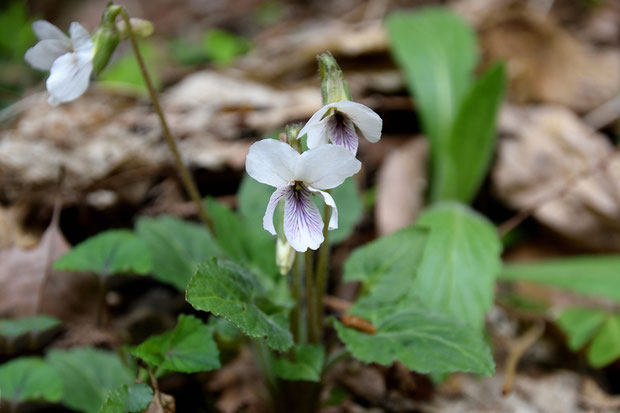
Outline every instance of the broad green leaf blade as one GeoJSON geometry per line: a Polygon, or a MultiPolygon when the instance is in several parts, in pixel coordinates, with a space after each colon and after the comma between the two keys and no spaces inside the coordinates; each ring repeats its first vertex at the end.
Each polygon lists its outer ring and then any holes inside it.
{"type": "MultiPolygon", "coordinates": [[[[399,360],[410,369],[422,373],[470,372],[490,376],[494,371],[494,364],[488,347],[482,339],[479,331],[458,323],[447,317],[419,310],[409,309],[396,310],[390,308],[385,311],[376,312],[372,321],[377,330],[376,334],[367,334],[345,326],[338,322],[334,324],[340,338],[355,357],[366,363],[377,363],[388,366],[399,360]]],[[[361,311],[360,315],[369,316],[361,311]]]]}
{"type": "MultiPolygon", "coordinates": [[[[101,75],[98,78],[98,82],[105,87],[121,90],[138,94],[147,94],[147,89],[134,53],[127,53],[108,65],[101,75]]],[[[157,62],[157,51],[153,43],[149,42],[142,42],[139,48],[153,82],[155,88],[160,90],[161,84],[157,62]]]]}
{"type": "Polygon", "coordinates": [[[570,308],[563,311],[557,320],[559,326],[567,335],[569,348],[574,351],[578,350],[588,343],[600,328],[607,318],[605,311],[583,308],[570,308]]]}
{"type": "Polygon", "coordinates": [[[62,270],[80,272],[93,272],[102,277],[120,273],[148,274],[152,267],[152,258],[150,249],[144,240],[136,236],[133,232],[126,230],[109,230],[90,238],[79,244],[55,262],[53,267],[57,270],[62,270]]]}
{"type": "Polygon", "coordinates": [[[591,344],[587,355],[589,363],[594,367],[598,368],[609,364],[620,357],[620,316],[609,316],[600,329],[594,338],[591,344]]]}
{"type": "Polygon", "coordinates": [[[213,219],[217,236],[217,242],[222,249],[230,259],[237,261],[248,262],[248,255],[245,244],[242,239],[244,232],[243,224],[237,215],[226,206],[216,201],[212,198],[206,198],[207,208],[213,219]]]}
{"type": "Polygon", "coordinates": [[[473,70],[477,60],[477,51],[475,34],[465,21],[457,15],[444,9],[433,8],[414,12],[396,12],[387,18],[387,28],[392,52],[399,66],[403,69],[408,86],[417,103],[425,130],[432,142],[433,147],[445,148],[450,132],[450,127],[457,114],[460,102],[471,86],[473,70]]]}
{"type": "Polygon", "coordinates": [[[27,333],[31,333],[36,334],[59,326],[61,322],[55,318],[45,315],[37,315],[33,316],[30,316],[13,319],[4,319],[0,320],[0,336],[3,336],[11,338],[15,338],[27,333]]]}
{"type": "Polygon", "coordinates": [[[444,200],[449,199],[457,200],[467,203],[473,199],[486,175],[495,148],[496,136],[496,119],[503,95],[505,79],[504,69],[502,65],[497,65],[490,69],[478,80],[465,98],[460,106],[457,117],[454,121],[450,138],[447,157],[451,160],[451,164],[442,182],[438,182],[439,187],[434,189],[436,194],[436,199],[444,200]]]}
{"type": "Polygon", "coordinates": [[[268,346],[277,351],[285,351],[293,345],[292,336],[289,330],[287,313],[277,308],[269,312],[258,306],[264,292],[256,276],[246,269],[239,265],[227,260],[210,259],[200,266],[190,281],[186,294],[186,300],[198,310],[209,311],[216,315],[224,317],[248,336],[256,338],[264,338],[268,346]]]}
{"type": "Polygon", "coordinates": [[[262,221],[269,199],[275,188],[258,182],[246,174],[244,174],[237,194],[239,213],[244,217],[249,220],[251,224],[257,226],[266,233],[269,234],[262,226],[262,221]]]}
{"type": "Polygon", "coordinates": [[[158,336],[152,337],[135,348],[133,354],[151,364],[172,371],[190,373],[213,370],[220,368],[219,351],[213,337],[214,328],[206,325],[194,316],[180,314],[176,328],[158,336]]]}
{"type": "Polygon", "coordinates": [[[153,276],[161,281],[172,285],[184,292],[190,278],[195,271],[198,264],[213,256],[221,256],[221,251],[214,241],[209,232],[201,225],[187,222],[171,216],[163,216],[155,218],[140,218],[136,225],[137,235],[149,245],[153,259],[153,276]]]}
{"type": "Polygon", "coordinates": [[[430,228],[430,234],[418,274],[412,285],[412,290],[425,308],[452,317],[457,320],[470,325],[480,331],[483,326],[484,316],[492,305],[494,292],[494,281],[501,268],[500,254],[502,246],[494,226],[485,218],[462,204],[444,203],[427,210],[418,219],[417,226],[430,228]]]}
{"type": "Polygon", "coordinates": [[[363,293],[372,293],[373,299],[377,302],[391,303],[407,293],[417,273],[428,237],[428,230],[416,227],[410,227],[380,238],[355,250],[346,261],[344,267],[344,281],[363,281],[363,293]]]}
{"type": "Polygon", "coordinates": [[[213,63],[220,65],[226,65],[233,62],[236,58],[246,53],[251,49],[252,43],[248,38],[226,31],[218,29],[211,29],[204,34],[202,44],[204,50],[213,63]]]}
{"type": "Polygon", "coordinates": [[[125,384],[109,393],[104,403],[98,413],[137,413],[145,410],[153,399],[153,390],[147,385],[143,383],[133,383],[129,385],[125,384]]]}
{"type": "Polygon", "coordinates": [[[55,402],[59,401],[62,395],[62,387],[61,380],[56,370],[42,359],[34,357],[24,357],[15,359],[0,365],[0,400],[7,400],[11,402],[38,401],[42,401],[55,402]]]}
{"type": "Polygon", "coordinates": [[[109,392],[124,384],[133,384],[133,373],[122,364],[120,359],[116,353],[87,347],[65,350],[53,350],[48,353],[46,358],[59,374],[63,385],[62,403],[71,408],[88,413],[97,413],[104,402],[109,392]]]}
{"type": "Polygon", "coordinates": [[[618,287],[620,280],[620,255],[595,255],[546,260],[537,262],[508,264],[503,267],[500,276],[500,280],[515,281],[528,281],[568,290],[589,296],[596,296],[608,298],[620,302],[620,291],[618,287]]]}
{"type": "Polygon", "coordinates": [[[325,350],[321,345],[307,344],[298,344],[293,349],[293,360],[289,360],[285,358],[277,359],[274,364],[274,371],[277,376],[286,380],[298,380],[316,382],[320,381],[325,355],[325,350]]]}

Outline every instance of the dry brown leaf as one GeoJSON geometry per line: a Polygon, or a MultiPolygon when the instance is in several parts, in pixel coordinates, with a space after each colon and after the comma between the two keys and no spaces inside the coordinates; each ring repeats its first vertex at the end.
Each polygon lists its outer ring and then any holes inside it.
{"type": "Polygon", "coordinates": [[[145,412],[146,413],[175,413],[176,409],[175,400],[173,396],[168,394],[162,393],[158,391],[155,391],[154,400],[150,403],[145,412]]]}
{"type": "Polygon", "coordinates": [[[14,205],[10,207],[0,207],[0,250],[13,246],[24,248],[34,247],[37,243],[37,238],[33,235],[24,231],[22,224],[25,209],[19,205],[14,205]]]}
{"type": "Polygon", "coordinates": [[[426,139],[415,139],[395,149],[387,155],[378,173],[377,192],[377,198],[375,212],[378,234],[385,235],[412,224],[424,205],[424,194],[427,184],[426,176],[427,172],[427,160],[428,145],[426,139]]]}
{"type": "Polygon", "coordinates": [[[0,317],[16,317],[35,314],[39,311],[59,318],[66,321],[88,320],[92,315],[91,309],[94,298],[93,278],[87,275],[62,272],[52,270],[52,262],[68,251],[70,247],[58,227],[57,211],[55,217],[35,248],[25,249],[15,246],[0,250],[0,317]]]}
{"type": "Polygon", "coordinates": [[[620,157],[606,137],[589,128],[571,111],[557,107],[525,107],[506,106],[500,117],[500,130],[505,136],[499,143],[497,161],[493,171],[493,184],[498,197],[514,209],[526,209],[542,204],[533,213],[534,217],[557,233],[582,246],[604,251],[620,250],[620,157]],[[597,171],[584,179],[576,179],[592,170],[597,171]],[[607,158],[607,169],[601,169],[601,165],[607,158]],[[569,190],[562,194],[564,188],[569,190]]]}
{"type": "Polygon", "coordinates": [[[485,61],[490,62],[498,60],[506,60],[510,85],[510,95],[513,100],[520,103],[541,102],[564,105],[580,112],[592,110],[620,93],[620,53],[616,48],[598,49],[576,38],[549,18],[534,12],[520,3],[517,7],[501,8],[495,13],[491,13],[480,25],[480,39],[485,61]]]}
{"type": "Polygon", "coordinates": [[[582,403],[586,406],[597,412],[606,413],[618,412],[620,409],[620,396],[616,395],[613,396],[602,390],[596,382],[590,378],[586,377],[583,384],[581,395],[582,403]]]}

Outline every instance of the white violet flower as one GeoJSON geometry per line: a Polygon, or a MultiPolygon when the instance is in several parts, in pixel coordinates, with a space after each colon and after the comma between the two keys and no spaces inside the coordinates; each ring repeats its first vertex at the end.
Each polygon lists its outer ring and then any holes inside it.
{"type": "Polygon", "coordinates": [[[255,143],[250,148],[246,160],[246,171],[251,177],[260,182],[276,188],[270,198],[263,220],[263,227],[272,234],[276,234],[273,222],[273,214],[280,199],[284,198],[284,233],[288,241],[296,251],[303,252],[309,248],[316,250],[324,240],[322,218],[310,195],[319,194],[332,211],[328,227],[329,231],[338,227],[338,214],[334,199],[325,190],[333,188],[343,183],[345,179],[357,173],[361,167],[361,163],[346,149],[333,145],[322,145],[300,154],[287,144],[278,140],[266,139],[255,143]]]}
{"type": "Polygon", "coordinates": [[[54,105],[74,100],[83,94],[88,87],[91,73],[93,69],[93,53],[94,46],[90,35],[86,29],[76,22],[71,23],[70,30],[70,38],[54,25],[44,20],[37,20],[32,25],[33,30],[40,41],[26,52],[25,59],[30,65],[39,70],[50,70],[50,75],[47,80],[46,85],[50,94],[49,103],[54,105]]]}
{"type": "Polygon", "coordinates": [[[310,149],[331,142],[336,145],[344,147],[356,155],[359,137],[363,137],[373,143],[378,141],[381,137],[382,123],[381,117],[367,106],[355,102],[343,100],[325,105],[313,115],[299,133],[299,138],[307,133],[307,144],[310,149]]]}

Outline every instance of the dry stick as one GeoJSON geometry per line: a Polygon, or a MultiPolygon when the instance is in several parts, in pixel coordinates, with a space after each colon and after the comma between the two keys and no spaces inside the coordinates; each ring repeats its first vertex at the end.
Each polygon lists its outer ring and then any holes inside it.
{"type": "Polygon", "coordinates": [[[128,14],[123,7],[120,13],[127,26],[127,32],[143,78],[146,84],[152,102],[159,120],[168,145],[172,153],[181,178],[186,190],[197,207],[202,221],[214,236],[216,235],[213,222],[205,208],[196,185],[189,171],[182,160],[176,141],[169,128],[162,110],[153,84],[139,49],[137,40],[131,26],[128,14]]]}
{"type": "Polygon", "coordinates": [[[598,172],[606,170],[611,160],[613,160],[618,150],[614,150],[604,157],[591,168],[585,169],[568,179],[565,184],[556,191],[551,193],[547,196],[539,200],[532,205],[522,209],[515,215],[501,224],[498,228],[498,232],[500,236],[503,236],[514,229],[531,215],[538,209],[548,202],[561,197],[565,195],[568,191],[572,189],[576,183],[583,179],[587,178],[598,172]]]}
{"type": "Polygon", "coordinates": [[[162,412],[164,411],[163,405],[161,399],[161,395],[158,388],[158,382],[149,366],[145,362],[144,366],[146,369],[148,373],[152,388],[153,388],[154,392],[154,399],[157,405],[158,405],[162,412]]]}
{"type": "Polygon", "coordinates": [[[323,326],[324,308],[323,302],[327,281],[327,270],[329,259],[330,246],[329,245],[329,230],[330,208],[325,202],[324,209],[324,223],[323,232],[324,240],[319,249],[319,256],[317,265],[316,280],[316,290],[315,307],[317,314],[316,322],[319,333],[319,339],[320,341],[323,326]]]}
{"type": "MultiPolygon", "coordinates": [[[[49,281],[50,269],[53,260],[51,248],[49,244],[46,249],[45,267],[42,279],[39,288],[35,312],[37,314],[41,313],[45,294],[45,290],[49,281]]],[[[54,204],[52,219],[49,228],[58,227],[60,213],[62,204],[60,195],[57,195],[54,204]]],[[[64,176],[64,171],[61,170],[61,176],[60,181],[61,183],[64,176]]],[[[45,241],[51,244],[54,240],[50,238],[45,241]]]]}
{"type": "Polygon", "coordinates": [[[537,322],[520,337],[516,339],[509,352],[509,354],[505,364],[505,379],[502,393],[505,397],[513,390],[516,373],[517,364],[523,355],[541,336],[545,330],[545,326],[544,322],[537,322]]]}

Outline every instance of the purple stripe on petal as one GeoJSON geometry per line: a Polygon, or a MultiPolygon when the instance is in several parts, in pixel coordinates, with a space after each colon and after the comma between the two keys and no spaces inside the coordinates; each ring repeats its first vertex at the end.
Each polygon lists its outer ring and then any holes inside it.
{"type": "Polygon", "coordinates": [[[347,149],[354,154],[356,154],[358,146],[358,137],[356,133],[355,126],[349,116],[337,111],[328,119],[328,126],[327,124],[329,139],[336,145],[341,146],[347,149]]]}
{"type": "Polygon", "coordinates": [[[322,232],[323,228],[323,224],[321,216],[316,206],[311,198],[311,192],[306,188],[302,186],[298,189],[295,189],[287,192],[285,196],[284,221],[284,231],[287,239],[293,248],[300,252],[304,252],[309,248],[314,250],[318,249],[324,238],[322,232]]]}

